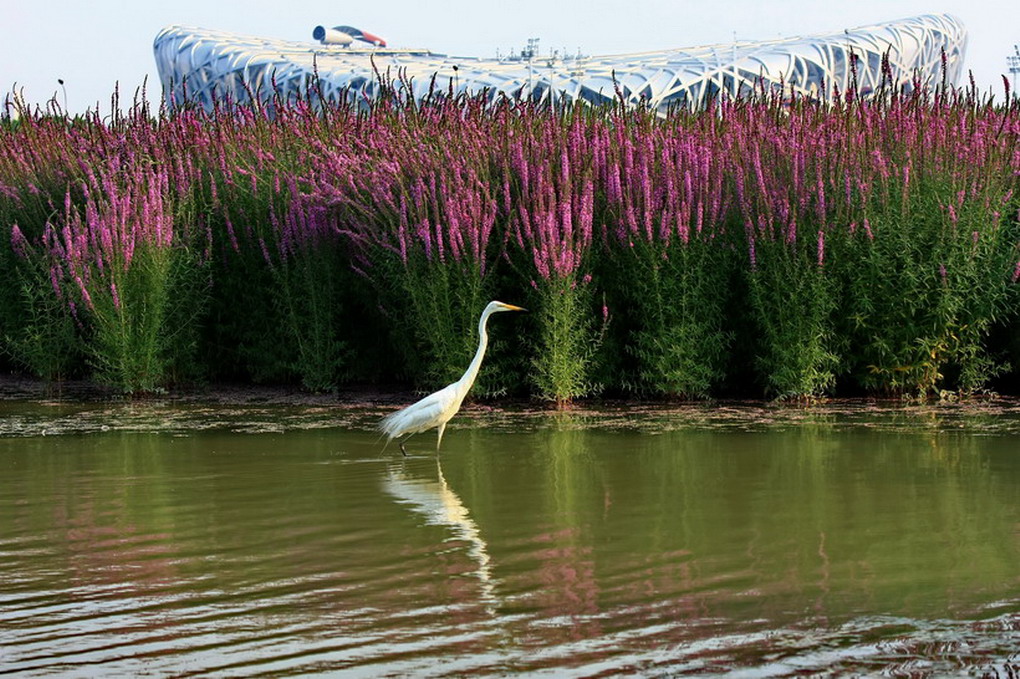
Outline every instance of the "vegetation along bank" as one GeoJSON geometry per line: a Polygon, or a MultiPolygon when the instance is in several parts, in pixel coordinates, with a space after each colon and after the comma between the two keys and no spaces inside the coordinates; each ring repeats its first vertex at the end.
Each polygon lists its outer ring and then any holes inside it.
{"type": "Polygon", "coordinates": [[[430,389],[458,378],[474,352],[477,315],[491,298],[525,306],[533,311],[513,324],[492,323],[490,353],[475,393],[529,395],[560,403],[598,393],[688,397],[970,393],[991,387],[1016,394],[1020,362],[1020,103],[1003,104],[970,90],[916,88],[863,101],[849,91],[822,105],[773,93],[661,117],[616,106],[549,109],[526,103],[440,96],[416,104],[393,92],[375,102],[321,107],[304,104],[152,114],[144,105],[110,116],[28,112],[0,124],[0,367],[46,378],[87,377],[131,393],[214,380],[301,384],[315,391],[353,382],[397,381],[430,389]]]}

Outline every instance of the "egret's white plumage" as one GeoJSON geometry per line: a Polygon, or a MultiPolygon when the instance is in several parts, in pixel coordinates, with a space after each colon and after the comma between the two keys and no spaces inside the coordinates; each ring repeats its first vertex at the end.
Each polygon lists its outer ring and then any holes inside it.
{"type": "MultiPolygon", "coordinates": [[[[479,343],[475,355],[462,377],[457,381],[403,409],[386,416],[380,423],[379,428],[390,440],[404,436],[408,437],[435,427],[438,428],[437,449],[439,449],[446,424],[459,410],[463,400],[477,377],[488,344],[487,325],[488,319],[493,313],[505,311],[526,311],[520,307],[492,300],[483,311],[478,323],[479,343]]],[[[404,444],[405,438],[399,445],[406,456],[404,444]]]]}

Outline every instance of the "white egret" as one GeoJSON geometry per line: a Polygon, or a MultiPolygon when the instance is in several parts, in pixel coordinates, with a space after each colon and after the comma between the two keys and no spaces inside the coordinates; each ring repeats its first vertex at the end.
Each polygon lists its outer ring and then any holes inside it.
{"type": "Polygon", "coordinates": [[[433,427],[438,427],[437,450],[438,452],[447,422],[458,412],[463,400],[472,386],[478,373],[487,347],[488,339],[486,328],[488,320],[493,313],[507,311],[527,311],[520,307],[492,300],[483,311],[478,323],[479,342],[475,355],[462,377],[457,381],[403,409],[390,414],[381,421],[379,428],[390,440],[407,435],[399,443],[402,453],[406,456],[405,442],[411,435],[425,431],[433,427]]]}

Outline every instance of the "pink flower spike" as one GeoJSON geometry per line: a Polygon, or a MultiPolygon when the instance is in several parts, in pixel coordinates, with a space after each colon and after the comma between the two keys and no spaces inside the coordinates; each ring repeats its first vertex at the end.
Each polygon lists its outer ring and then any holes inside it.
{"type": "Polygon", "coordinates": [[[51,284],[53,288],[58,300],[62,300],[63,297],[59,280],[60,275],[56,267],[51,267],[50,272],[50,276],[51,284]]]}
{"type": "Polygon", "coordinates": [[[82,297],[86,305],[89,310],[94,310],[93,303],[86,287],[81,277],[77,276],[75,279],[76,284],[77,284],[82,295],[82,297]]]}
{"type": "Polygon", "coordinates": [[[13,249],[20,257],[25,258],[28,256],[29,246],[28,242],[17,224],[14,224],[12,228],[11,237],[11,244],[13,249]]]}

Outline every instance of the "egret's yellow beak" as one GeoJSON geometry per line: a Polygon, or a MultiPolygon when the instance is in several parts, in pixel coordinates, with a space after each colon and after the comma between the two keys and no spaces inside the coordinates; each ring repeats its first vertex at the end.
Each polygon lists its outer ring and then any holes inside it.
{"type": "Polygon", "coordinates": [[[507,310],[512,311],[518,311],[525,312],[528,310],[525,308],[505,303],[501,303],[502,307],[507,310]]]}

